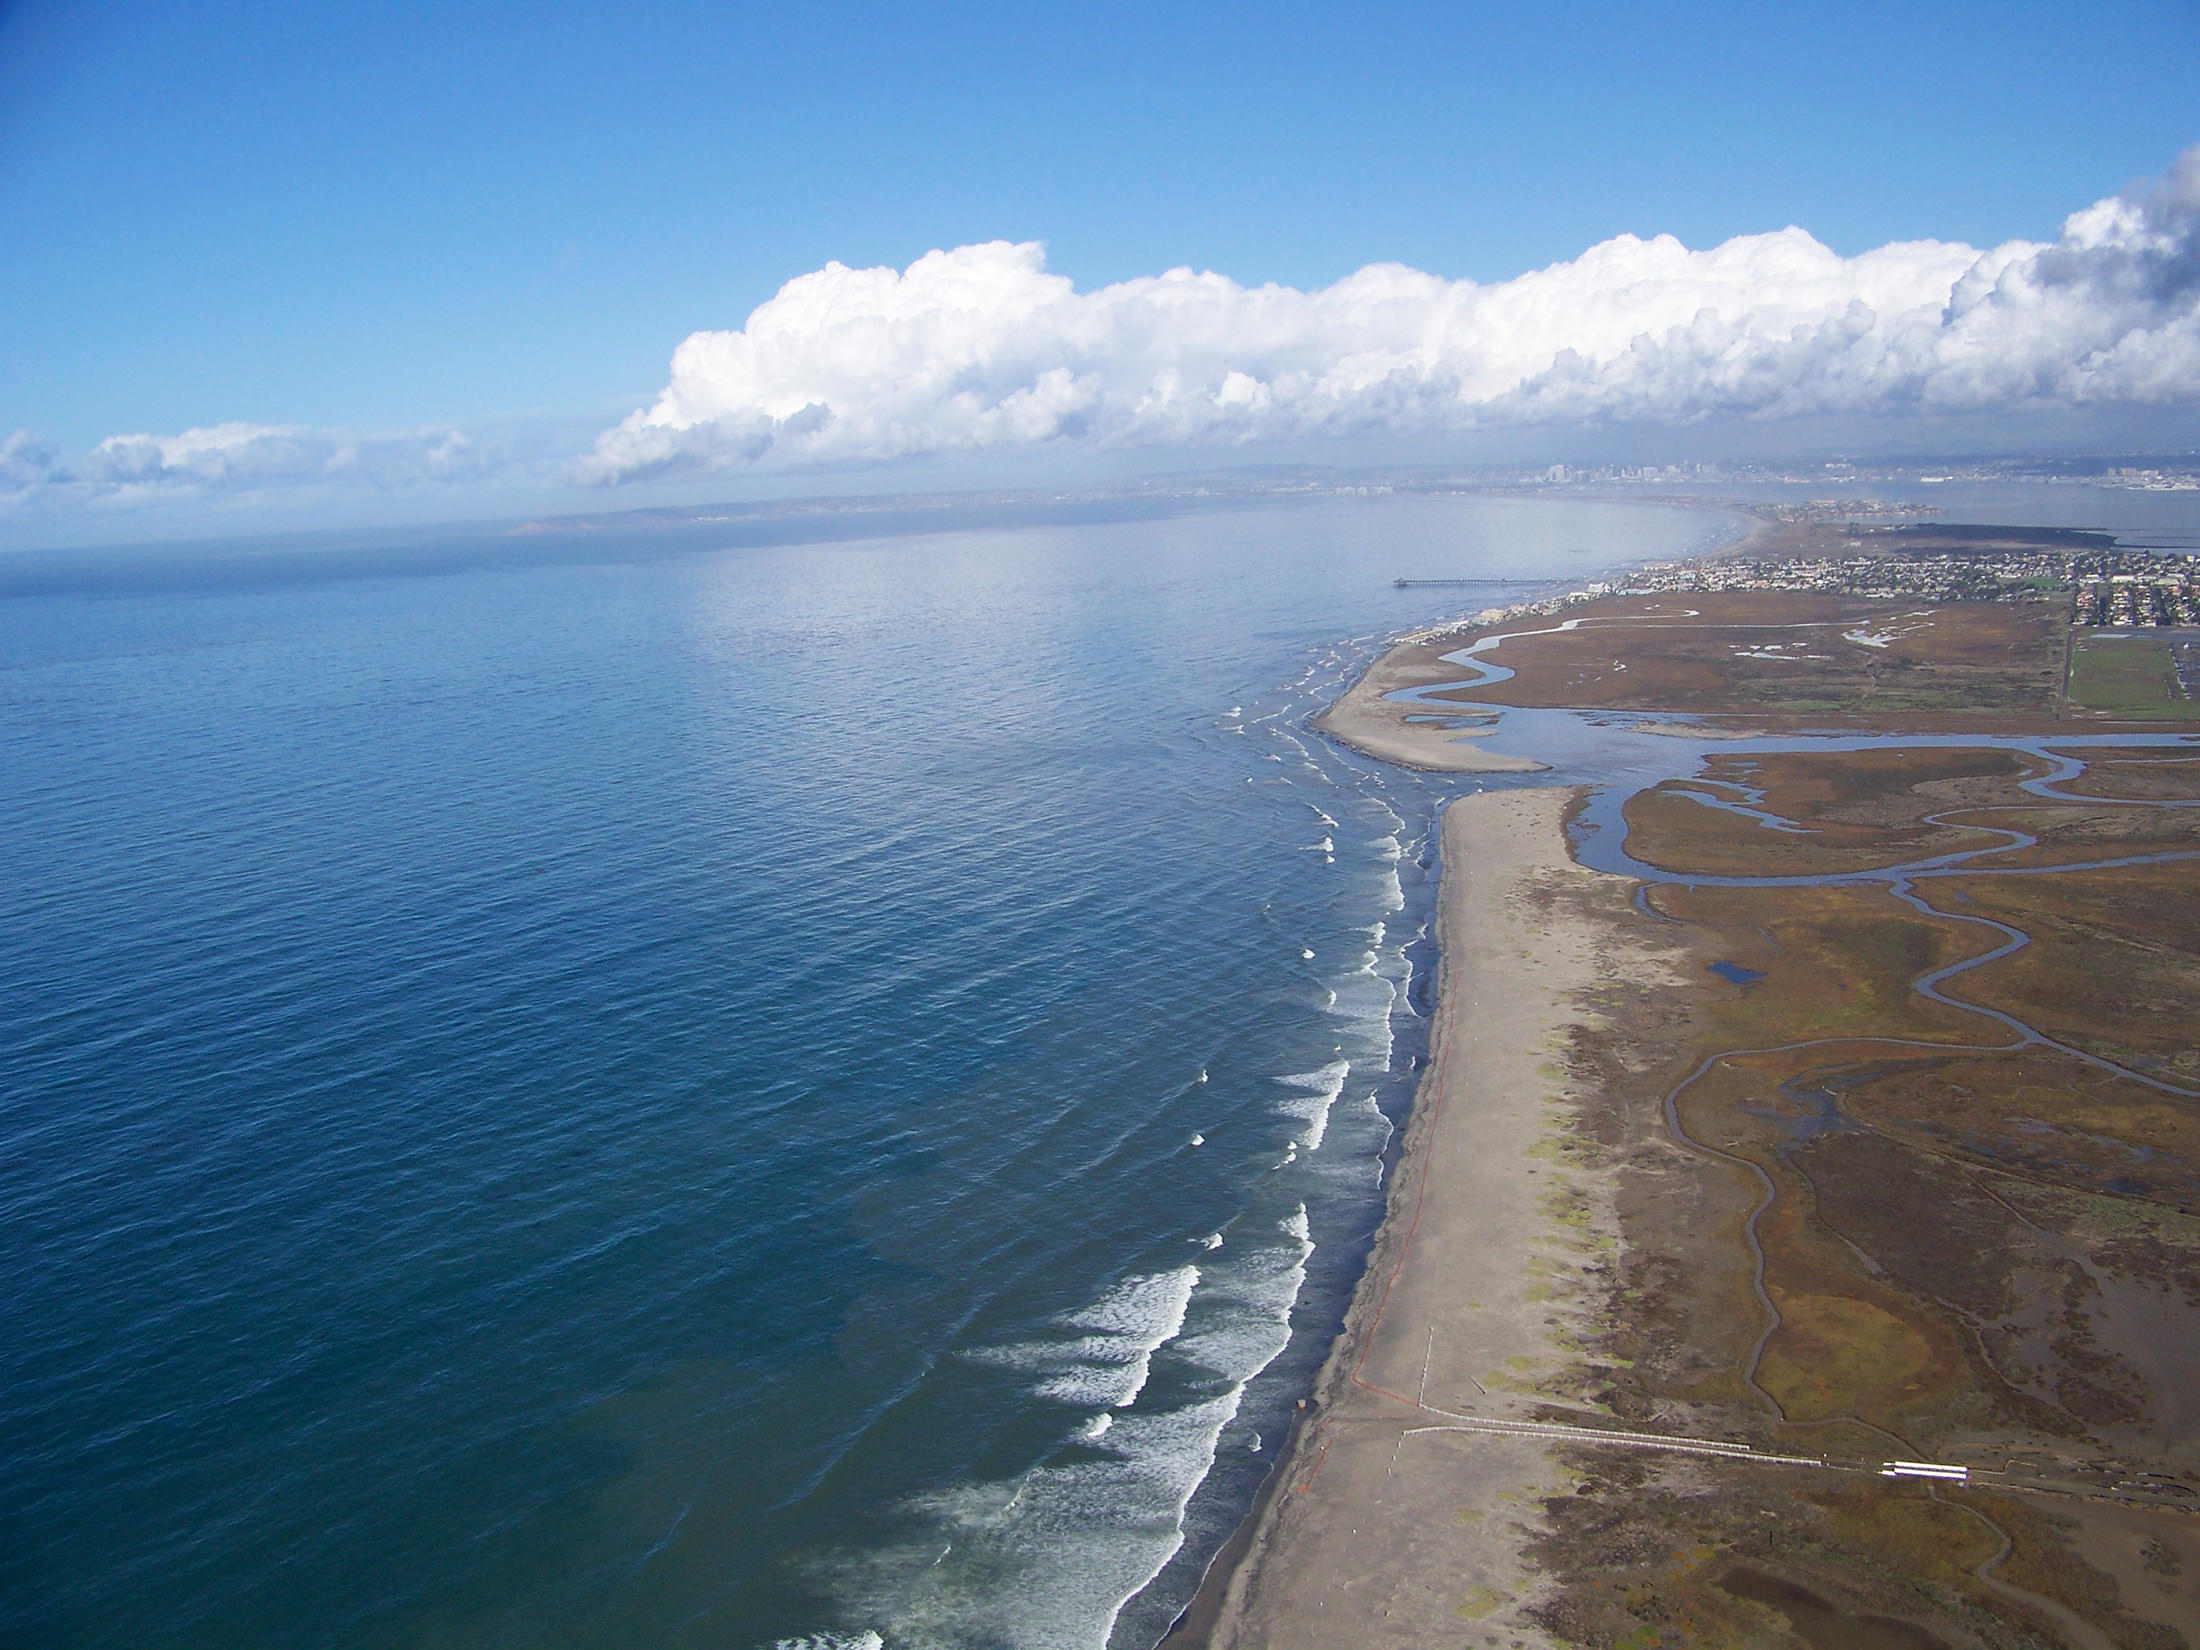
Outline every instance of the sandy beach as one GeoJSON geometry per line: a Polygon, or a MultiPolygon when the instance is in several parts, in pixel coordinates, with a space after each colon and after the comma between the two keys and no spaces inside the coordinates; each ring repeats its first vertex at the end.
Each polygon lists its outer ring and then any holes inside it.
{"type": "Polygon", "coordinates": [[[1446,640],[1442,645],[1407,643],[1391,647],[1364,672],[1341,699],[1313,719],[1314,727],[1356,750],[1396,765],[1433,771],[1466,772],[1542,772],[1546,765],[1526,758],[1489,752],[1476,746],[1474,732],[1407,718],[1430,713],[1387,700],[1384,696],[1400,689],[1462,681],[1460,667],[1442,660],[1441,652],[1464,643],[1446,640]]]}
{"type": "Polygon", "coordinates": [[[1575,791],[1550,787],[1460,798],[1444,812],[1439,996],[1430,1063],[1419,1087],[1384,1226],[1294,1449],[1254,1521],[1207,1640],[1218,1649],[1456,1642],[1545,1643],[1548,1636],[1523,1614],[1538,1585],[1523,1548],[1538,1534],[1542,1498],[1568,1490],[1567,1470],[1541,1440],[1442,1429],[1459,1418],[1520,1420],[1580,1389],[1580,1343],[1603,1306],[1618,1228],[1611,1179],[1569,1152],[1567,1055],[1572,1029],[1595,1012],[1589,994],[1626,978],[1669,978],[1664,951],[1629,905],[1629,883],[1572,864],[1562,823],[1575,791]]]}

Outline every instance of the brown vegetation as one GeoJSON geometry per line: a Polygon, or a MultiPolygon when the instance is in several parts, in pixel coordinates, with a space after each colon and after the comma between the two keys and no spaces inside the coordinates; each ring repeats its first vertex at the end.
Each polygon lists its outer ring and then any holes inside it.
{"type": "Polygon", "coordinates": [[[1700,962],[1737,964],[1746,985],[1707,976],[1686,1009],[1659,1004],[1674,1050],[1654,1074],[1612,1053],[1615,1038],[1641,1054],[1646,1034],[1619,1014],[1577,1033],[1573,1070],[1591,1092],[1582,1130],[1622,1172],[1622,1249],[1602,1355],[1613,1410],[1864,1462],[1894,1454],[2013,1466],[1995,1495],[1845,1477],[1824,1488],[1768,1485],[1762,1472],[1688,1465],[1632,1480],[1599,1459],[1579,1494],[1553,1503],[1541,1559],[1562,1584],[1541,1609],[1545,1626],[1574,1644],[1803,1643],[1860,1647],[2081,1641],[2170,1650],[2200,1605],[2177,1576],[2180,1493],[2200,1511],[2200,1382],[2200,1098],[2147,1085],[2142,1076],[2200,1089],[2200,860],[2007,876],[1994,870],[2200,850],[2200,812],[2115,805],[2200,795],[2200,763],[2173,749],[2116,753],[2056,801],[2020,789],[2047,770],[2033,757],[1987,749],[1714,756],[1698,778],[1639,794],[1626,809],[1633,854],[1664,869],[1744,876],[1857,873],[2032,835],[2037,845],[1985,855],[1966,874],[1920,879],[1923,913],[1876,883],[1778,889],[1655,886],[1646,897],[1700,962]],[[1953,1007],[1920,996],[1917,979],[2003,943],[1977,916],[2019,929],[2027,947],[1948,981],[1953,1007]],[[1661,1136],[1651,1106],[1709,1059],[1673,1102],[1692,1157],[1661,1136]],[[1801,827],[1779,831],[1700,799],[1738,801],[1801,827]],[[2043,1499],[2056,1483],[2125,1498],[2118,1504],[2043,1499]],[[1964,1003],[2008,1013],[2050,1042],[2033,1041],[1964,1003]],[[2102,1521],[2113,1515],[2139,1531],[2115,1547],[2102,1521]]]}
{"type": "MultiPolygon", "coordinates": [[[[1779,592],[1720,592],[1690,595],[1617,597],[1567,608],[1572,629],[1517,636],[1482,658],[1515,671],[1512,680],[1464,691],[1458,697],[1500,704],[1824,719],[1902,713],[2052,717],[2060,691],[2066,623],[2059,605],[1997,602],[1928,603],[1779,592]]],[[[1531,619],[1447,637],[1446,652],[1481,634],[1557,626],[1561,621],[1531,619]]]]}

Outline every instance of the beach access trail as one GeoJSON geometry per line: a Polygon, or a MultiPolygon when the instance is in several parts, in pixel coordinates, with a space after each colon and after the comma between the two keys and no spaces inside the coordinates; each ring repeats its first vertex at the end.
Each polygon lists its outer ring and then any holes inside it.
{"type": "Polygon", "coordinates": [[[1541,1640],[1546,1635],[1518,1615],[1537,1583],[1521,1553],[1543,1497],[1570,1489],[1541,1432],[1474,1424],[1533,1421],[1581,1362],[1577,1342],[1601,1304],[1592,1282],[1617,1247],[1613,1189],[1605,1173],[1566,1162],[1566,1053],[1571,1030],[1595,1012],[1590,996],[1629,976],[1648,982],[1672,977],[1672,940],[1631,906],[1631,880],[1582,869],[1570,860],[1563,820],[1576,791],[1553,787],[1461,796],[1443,814],[1438,924],[1441,965],[1430,1061],[1418,1091],[1384,1223],[1340,1340],[1224,1598],[1209,1643],[1228,1647],[1363,1647],[1455,1641],[1469,1622],[1541,1640]]]}

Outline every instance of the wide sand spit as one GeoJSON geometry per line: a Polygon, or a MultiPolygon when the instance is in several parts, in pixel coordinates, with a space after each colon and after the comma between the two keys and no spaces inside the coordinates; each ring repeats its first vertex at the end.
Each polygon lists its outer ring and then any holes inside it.
{"type": "MultiPolygon", "coordinates": [[[[1479,748],[1474,742],[1495,730],[1462,725],[1472,715],[1464,705],[1458,718],[1442,717],[1428,707],[1388,700],[1388,693],[1445,682],[1465,687],[1459,667],[1421,644],[1441,637],[1442,632],[1429,632],[1387,649],[1338,701],[1312,719],[1314,728],[1369,756],[1404,767],[1443,772],[1543,772],[1547,765],[1522,756],[1499,754],[1479,748]]],[[[1454,646],[1467,645],[1463,634],[1454,646]]]]}
{"type": "Polygon", "coordinates": [[[1542,1500],[1571,1486],[1547,1439],[1440,1430],[1455,1418],[1528,1420],[1575,1369],[1601,1299],[1585,1272],[1619,1237],[1611,1177],[1561,1153],[1571,1119],[1565,1058],[1572,1028],[1595,1015],[1591,994],[1625,976],[1671,979],[1672,953],[1630,903],[1631,881],[1582,869],[1569,858],[1564,816],[1581,791],[1554,786],[1460,797],[1442,815],[1438,992],[1430,1050],[1372,1257],[1293,1446],[1254,1517],[1227,1583],[1208,1595],[1213,1650],[1474,1642],[1549,1643],[1526,1612],[1540,1585],[1523,1549],[1540,1531],[1542,1500]]]}

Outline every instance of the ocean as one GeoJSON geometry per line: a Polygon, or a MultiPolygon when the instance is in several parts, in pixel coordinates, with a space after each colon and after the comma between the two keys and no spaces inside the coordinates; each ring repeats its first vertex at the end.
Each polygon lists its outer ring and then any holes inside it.
{"type": "Polygon", "coordinates": [[[1479,780],[1385,771],[1314,736],[1304,724],[1398,630],[1734,536],[1734,516],[1623,503],[1372,497],[892,510],[520,535],[481,530],[0,560],[0,1521],[0,1644],[22,1646],[1148,1647],[1164,1632],[1250,1500],[1333,1334],[1380,1206],[1383,1158],[1421,1057],[1434,807],[1479,780]],[[1395,576],[1507,578],[1512,589],[1394,589],[1395,576]]]}

